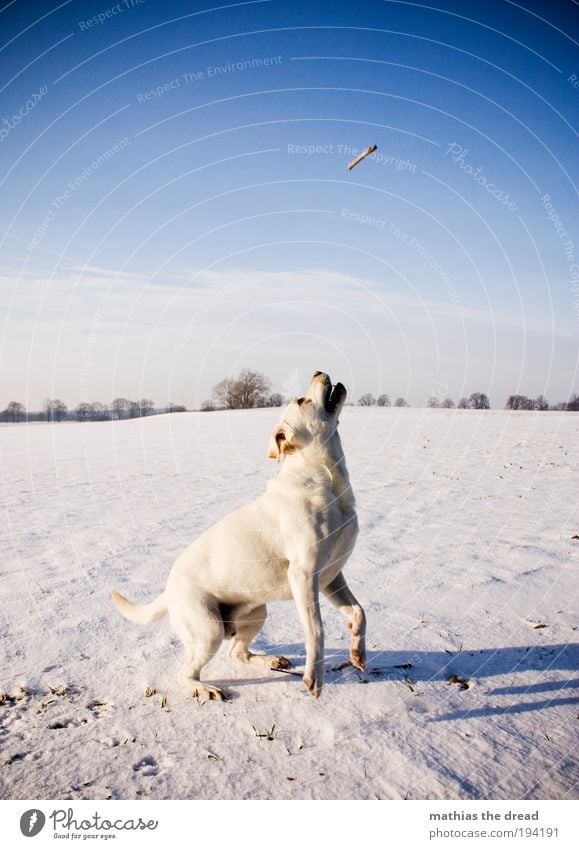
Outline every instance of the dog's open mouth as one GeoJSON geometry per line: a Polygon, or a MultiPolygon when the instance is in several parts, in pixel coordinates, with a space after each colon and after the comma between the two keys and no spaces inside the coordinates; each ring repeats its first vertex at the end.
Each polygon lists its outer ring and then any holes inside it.
{"type": "Polygon", "coordinates": [[[328,383],[328,386],[325,398],[324,404],[326,412],[330,414],[335,413],[337,408],[346,395],[346,389],[342,383],[339,382],[332,387],[332,383],[328,383]]]}

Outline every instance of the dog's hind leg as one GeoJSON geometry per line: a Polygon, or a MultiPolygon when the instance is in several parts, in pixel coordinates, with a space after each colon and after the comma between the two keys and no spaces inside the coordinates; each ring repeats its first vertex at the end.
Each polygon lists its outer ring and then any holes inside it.
{"type": "Polygon", "coordinates": [[[229,650],[229,656],[240,662],[258,665],[274,670],[285,669],[291,666],[290,661],[284,657],[264,654],[256,654],[249,651],[249,645],[261,629],[267,617],[267,609],[265,604],[251,608],[244,606],[231,611],[231,622],[226,624],[226,633],[229,624],[231,634],[233,638],[229,650]]]}
{"type": "Polygon", "coordinates": [[[222,700],[227,698],[225,694],[221,689],[204,683],[200,681],[201,670],[213,657],[218,650],[224,637],[224,626],[218,608],[199,604],[192,609],[188,606],[181,609],[181,615],[177,618],[172,618],[171,623],[174,631],[184,644],[185,652],[185,659],[178,676],[179,684],[195,697],[213,700],[222,700]]]}
{"type": "Polygon", "coordinates": [[[366,617],[363,609],[349,588],[341,571],[332,582],[322,589],[324,596],[346,617],[348,627],[351,633],[350,650],[350,659],[353,665],[361,670],[365,670],[366,660],[365,635],[366,629],[366,617]]]}

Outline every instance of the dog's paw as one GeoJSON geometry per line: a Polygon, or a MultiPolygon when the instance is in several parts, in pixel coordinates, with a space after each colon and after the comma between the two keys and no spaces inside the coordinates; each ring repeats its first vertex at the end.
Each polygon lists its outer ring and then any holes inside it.
{"type": "Polygon", "coordinates": [[[232,655],[234,659],[244,663],[261,666],[267,669],[274,670],[284,670],[290,668],[292,665],[288,659],[282,656],[274,656],[266,654],[256,654],[248,652],[244,654],[232,655]]]}
{"type": "Polygon", "coordinates": [[[222,690],[216,687],[204,684],[196,684],[191,689],[191,694],[196,698],[202,701],[214,700],[219,701],[226,701],[228,698],[227,694],[222,690]]]}
{"type": "Polygon", "coordinates": [[[362,654],[359,650],[353,649],[350,654],[350,658],[352,665],[362,671],[366,670],[366,659],[365,654],[362,654]]]}
{"type": "Polygon", "coordinates": [[[305,685],[307,689],[314,698],[319,699],[322,691],[323,683],[323,675],[316,674],[310,675],[306,674],[303,679],[305,685]]]}
{"type": "Polygon", "coordinates": [[[290,660],[282,656],[274,656],[270,658],[271,662],[270,667],[273,670],[284,670],[292,667],[292,664],[290,660]]]}
{"type": "Polygon", "coordinates": [[[359,638],[352,641],[350,648],[350,658],[352,665],[364,672],[366,666],[366,656],[365,641],[359,638]]]}

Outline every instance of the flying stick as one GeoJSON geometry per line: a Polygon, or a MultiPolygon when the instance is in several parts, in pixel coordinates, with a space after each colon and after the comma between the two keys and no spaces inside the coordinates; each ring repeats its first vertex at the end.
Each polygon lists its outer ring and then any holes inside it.
{"type": "Polygon", "coordinates": [[[377,150],[377,145],[374,144],[366,149],[359,155],[348,164],[348,170],[352,170],[356,165],[369,155],[377,150]]]}

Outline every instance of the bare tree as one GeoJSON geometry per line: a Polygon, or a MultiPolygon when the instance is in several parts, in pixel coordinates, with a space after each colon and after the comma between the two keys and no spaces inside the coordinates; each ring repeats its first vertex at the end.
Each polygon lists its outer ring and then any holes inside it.
{"type": "Polygon", "coordinates": [[[140,416],[146,416],[151,415],[154,411],[154,402],[150,399],[145,398],[140,400],[139,404],[140,410],[140,416]]]}
{"type": "Polygon", "coordinates": [[[201,407],[200,406],[201,411],[215,411],[216,408],[214,403],[210,400],[205,400],[207,401],[202,402],[201,407]]]}
{"type": "Polygon", "coordinates": [[[263,405],[271,386],[269,379],[261,373],[244,368],[236,379],[228,378],[221,381],[213,387],[213,395],[217,403],[227,409],[248,409],[263,405]]]}
{"type": "Polygon", "coordinates": [[[91,416],[91,404],[85,401],[78,404],[74,411],[75,416],[79,422],[88,421],[91,416]]]}
{"type": "Polygon", "coordinates": [[[471,409],[476,409],[481,410],[485,409],[490,409],[490,401],[486,394],[480,392],[476,392],[471,394],[468,400],[468,407],[471,409]]]}
{"type": "Polygon", "coordinates": [[[398,397],[393,405],[400,408],[409,407],[409,405],[405,398],[401,397],[398,397]]]}
{"type": "Polygon", "coordinates": [[[267,402],[265,406],[270,407],[281,407],[284,402],[284,398],[282,394],[278,393],[273,393],[267,398],[267,402]]]}
{"type": "Polygon", "coordinates": [[[52,421],[55,421],[59,423],[66,418],[68,411],[67,405],[59,399],[52,399],[52,421]]]}
{"type": "Polygon", "coordinates": [[[141,414],[139,402],[133,401],[129,401],[129,408],[128,412],[129,418],[135,418],[140,417],[141,414]]]}
{"type": "Polygon", "coordinates": [[[26,416],[26,408],[21,402],[11,401],[3,412],[2,417],[5,422],[11,421],[14,423],[18,423],[26,416]]]}
{"type": "Polygon", "coordinates": [[[390,396],[386,394],[380,394],[376,400],[376,406],[387,407],[391,406],[390,396]]]}
{"type": "Polygon", "coordinates": [[[11,416],[13,422],[19,423],[23,419],[26,417],[26,410],[25,405],[19,402],[11,401],[8,406],[8,410],[11,416]]]}
{"type": "Polygon", "coordinates": [[[128,416],[130,408],[130,403],[128,399],[124,398],[117,398],[113,400],[111,407],[113,412],[113,417],[117,416],[115,417],[118,419],[126,418],[128,416]]]}
{"type": "Polygon", "coordinates": [[[358,405],[363,406],[372,406],[376,405],[376,400],[372,393],[366,393],[360,397],[358,401],[358,405]]]}
{"type": "Polygon", "coordinates": [[[101,422],[110,422],[113,416],[113,412],[110,407],[105,404],[103,404],[99,401],[93,401],[91,405],[93,410],[93,417],[94,421],[101,422]]]}
{"type": "Polygon", "coordinates": [[[508,396],[505,406],[506,409],[514,410],[527,409],[529,408],[529,399],[524,395],[515,394],[508,396]]]}
{"type": "Polygon", "coordinates": [[[549,404],[546,398],[540,393],[534,401],[534,409],[540,411],[545,411],[549,409],[549,404]]]}
{"type": "Polygon", "coordinates": [[[177,413],[186,412],[186,406],[179,404],[175,404],[170,402],[166,410],[167,413],[177,413]]]}
{"type": "Polygon", "coordinates": [[[441,405],[442,407],[447,409],[451,409],[455,407],[454,401],[449,397],[448,397],[443,400],[441,405]]]}
{"type": "Polygon", "coordinates": [[[240,373],[235,383],[235,392],[236,408],[249,409],[258,406],[262,399],[269,391],[271,386],[270,381],[267,377],[259,372],[253,371],[249,369],[243,369],[240,373]]]}
{"type": "Polygon", "coordinates": [[[519,395],[515,394],[512,394],[507,397],[505,404],[505,409],[510,410],[516,410],[520,408],[520,401],[524,396],[519,395]]]}
{"type": "Polygon", "coordinates": [[[436,396],[432,396],[427,399],[426,406],[429,408],[440,408],[441,404],[440,400],[436,396]]]}
{"type": "Polygon", "coordinates": [[[459,400],[458,405],[457,404],[458,409],[466,409],[468,406],[468,400],[465,396],[459,400]]]}
{"type": "Polygon", "coordinates": [[[94,401],[90,403],[90,417],[91,421],[102,421],[111,419],[113,415],[112,411],[108,409],[105,405],[98,401],[94,401]]]}
{"type": "Polygon", "coordinates": [[[579,395],[574,393],[571,396],[565,406],[565,409],[569,411],[579,411],[579,395]]]}
{"type": "Polygon", "coordinates": [[[233,390],[234,380],[226,378],[213,386],[212,394],[217,404],[218,405],[227,409],[231,408],[231,405],[233,401],[233,390]]]}

